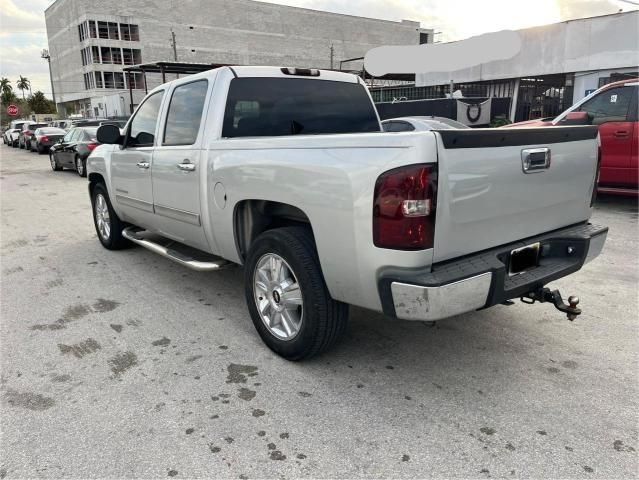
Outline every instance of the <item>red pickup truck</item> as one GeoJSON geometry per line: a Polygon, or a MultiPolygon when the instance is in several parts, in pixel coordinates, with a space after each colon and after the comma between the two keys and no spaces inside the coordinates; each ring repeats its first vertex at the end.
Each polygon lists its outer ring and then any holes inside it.
{"type": "Polygon", "coordinates": [[[589,95],[555,118],[531,120],[508,125],[501,128],[516,127],[530,127],[580,125],[599,125],[601,165],[598,187],[598,192],[625,195],[639,195],[639,177],[638,160],[639,138],[638,106],[639,78],[615,82],[604,86],[589,95]]]}

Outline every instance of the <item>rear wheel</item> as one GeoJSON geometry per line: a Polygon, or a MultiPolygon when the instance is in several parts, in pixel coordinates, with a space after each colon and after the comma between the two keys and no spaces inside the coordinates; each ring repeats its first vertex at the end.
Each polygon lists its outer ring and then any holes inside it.
{"type": "Polygon", "coordinates": [[[286,227],[267,231],[259,236],[252,245],[245,266],[245,294],[248,307],[254,324],[263,341],[276,353],[290,360],[300,360],[314,356],[331,347],[346,329],[348,315],[348,306],[331,298],[323,278],[318,257],[310,229],[302,227],[286,227]]]}
{"type": "Polygon", "coordinates": [[[56,158],[55,160],[55,155],[51,152],[49,153],[50,163],[51,167],[53,171],[60,171],[64,168],[58,164],[56,158]]]}
{"type": "Polygon", "coordinates": [[[130,243],[121,235],[125,225],[119,218],[113,209],[106,188],[102,183],[98,183],[93,187],[91,195],[94,223],[98,238],[104,247],[110,250],[118,250],[127,247],[130,243]]]}
{"type": "Polygon", "coordinates": [[[76,155],[75,158],[75,165],[77,174],[82,177],[86,177],[86,160],[81,159],[80,156],[76,155]]]}

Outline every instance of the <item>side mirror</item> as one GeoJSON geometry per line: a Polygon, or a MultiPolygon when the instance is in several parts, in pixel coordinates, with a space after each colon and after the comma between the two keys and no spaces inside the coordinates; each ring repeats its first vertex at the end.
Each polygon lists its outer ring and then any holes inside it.
{"type": "Polygon", "coordinates": [[[574,111],[568,113],[561,123],[565,125],[586,125],[590,124],[591,120],[589,114],[583,111],[574,111]]]}
{"type": "Polygon", "coordinates": [[[120,133],[120,129],[116,126],[111,124],[101,125],[97,130],[97,139],[99,143],[106,144],[122,144],[122,137],[120,133]]]}

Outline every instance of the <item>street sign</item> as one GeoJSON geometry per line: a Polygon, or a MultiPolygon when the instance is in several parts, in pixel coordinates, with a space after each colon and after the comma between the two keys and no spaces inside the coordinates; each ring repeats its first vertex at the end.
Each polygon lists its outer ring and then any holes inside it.
{"type": "Polygon", "coordinates": [[[12,104],[7,107],[7,114],[11,116],[18,116],[19,112],[19,107],[13,104],[12,104]]]}

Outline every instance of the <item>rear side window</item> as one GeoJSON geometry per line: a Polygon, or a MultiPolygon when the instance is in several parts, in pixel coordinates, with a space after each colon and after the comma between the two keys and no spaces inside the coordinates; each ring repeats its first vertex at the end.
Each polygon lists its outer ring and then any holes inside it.
{"type": "Polygon", "coordinates": [[[594,126],[607,122],[621,122],[626,121],[633,94],[633,87],[618,87],[605,90],[582,105],[578,110],[588,112],[594,126]]]}
{"type": "Polygon", "coordinates": [[[146,146],[153,146],[154,142],[156,127],[164,91],[159,91],[146,98],[140,106],[130,124],[127,143],[127,146],[139,147],[146,146]]]}
{"type": "Polygon", "coordinates": [[[208,87],[208,80],[201,80],[178,86],[173,92],[170,103],[166,122],[163,145],[191,145],[195,143],[199,131],[205,99],[208,87]]]}
{"type": "Polygon", "coordinates": [[[77,130],[73,129],[66,133],[66,134],[63,139],[64,142],[69,142],[77,130]]]}
{"type": "Polygon", "coordinates": [[[291,78],[236,78],[231,81],[226,106],[222,137],[275,136],[305,134],[322,134],[380,132],[380,126],[372,103],[364,87],[357,83],[351,83],[311,79],[291,78]]]}

